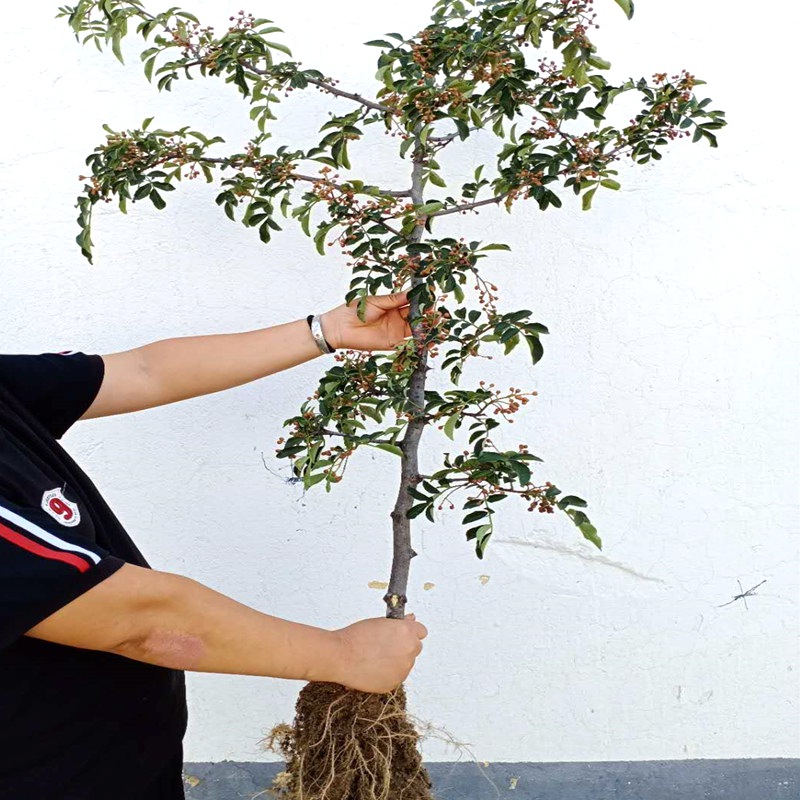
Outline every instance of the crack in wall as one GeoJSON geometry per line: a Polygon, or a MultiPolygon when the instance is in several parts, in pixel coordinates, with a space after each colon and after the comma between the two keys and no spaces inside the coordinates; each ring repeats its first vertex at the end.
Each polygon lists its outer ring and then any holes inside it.
{"type": "Polygon", "coordinates": [[[620,571],[645,581],[665,584],[669,582],[656,576],[647,575],[623,564],[601,555],[591,555],[560,545],[543,543],[515,537],[500,539],[494,539],[495,544],[505,544],[526,546],[575,557],[596,564],[600,564],[620,571]]]}

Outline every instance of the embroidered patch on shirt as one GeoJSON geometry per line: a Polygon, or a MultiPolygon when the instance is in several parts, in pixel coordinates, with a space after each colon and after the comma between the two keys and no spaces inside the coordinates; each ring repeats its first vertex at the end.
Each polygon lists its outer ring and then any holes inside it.
{"type": "Polygon", "coordinates": [[[64,497],[62,490],[58,487],[44,492],[41,503],[42,508],[62,525],[69,527],[77,526],[80,522],[80,513],[77,503],[70,501],[64,497]]]}

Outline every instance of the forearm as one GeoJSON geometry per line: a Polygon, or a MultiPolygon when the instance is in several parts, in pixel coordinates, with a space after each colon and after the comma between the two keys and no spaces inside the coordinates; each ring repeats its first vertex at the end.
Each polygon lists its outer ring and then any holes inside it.
{"type": "Polygon", "coordinates": [[[228,673],[305,680],[336,680],[342,673],[344,652],[342,643],[334,632],[264,614],[188,578],[126,564],[118,571],[34,628],[29,635],[69,646],[108,651],[136,660],[170,668],[203,672],[228,673]]]}
{"type": "Polygon", "coordinates": [[[173,338],[157,341],[139,348],[153,391],[150,404],[159,405],[220,391],[249,382],[303,363],[321,355],[309,329],[305,318],[291,322],[247,332],[173,338]]]}
{"type": "Polygon", "coordinates": [[[218,673],[228,673],[305,680],[331,680],[338,674],[340,651],[333,632],[261,613],[188,578],[158,572],[157,579],[163,586],[155,591],[155,602],[140,612],[138,633],[117,651],[130,658],[177,669],[218,673]]]}

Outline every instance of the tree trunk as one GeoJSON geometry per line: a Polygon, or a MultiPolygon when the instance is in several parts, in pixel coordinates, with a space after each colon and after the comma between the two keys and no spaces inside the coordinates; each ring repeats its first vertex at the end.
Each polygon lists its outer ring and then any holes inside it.
{"type": "MultiPolygon", "coordinates": [[[[419,483],[418,453],[421,436],[426,423],[422,417],[425,409],[424,393],[427,371],[428,347],[422,346],[418,363],[411,377],[406,410],[413,415],[399,444],[402,451],[401,462],[401,478],[396,502],[391,515],[393,526],[393,558],[388,589],[383,598],[387,606],[386,617],[400,619],[404,618],[410,561],[416,554],[411,545],[411,521],[406,515],[413,501],[407,490],[419,483]]],[[[420,126],[415,131],[416,138],[413,159],[411,200],[416,205],[422,204],[422,182],[423,162],[426,151],[419,138],[420,126]]],[[[409,238],[409,243],[421,241],[425,228],[424,221],[418,223],[409,238]]],[[[413,320],[420,314],[419,296],[411,298],[409,318],[413,320]]],[[[425,334],[420,325],[412,322],[412,331],[415,341],[419,342],[425,334]]],[[[412,277],[412,289],[424,282],[416,275],[412,277]]]]}

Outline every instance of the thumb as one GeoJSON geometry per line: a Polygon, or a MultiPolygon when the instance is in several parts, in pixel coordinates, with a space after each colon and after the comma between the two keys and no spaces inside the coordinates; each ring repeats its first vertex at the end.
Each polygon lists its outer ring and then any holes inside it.
{"type": "Polygon", "coordinates": [[[401,292],[385,295],[378,295],[370,297],[370,302],[375,306],[383,310],[388,310],[406,305],[408,305],[407,292],[401,292]]]}

